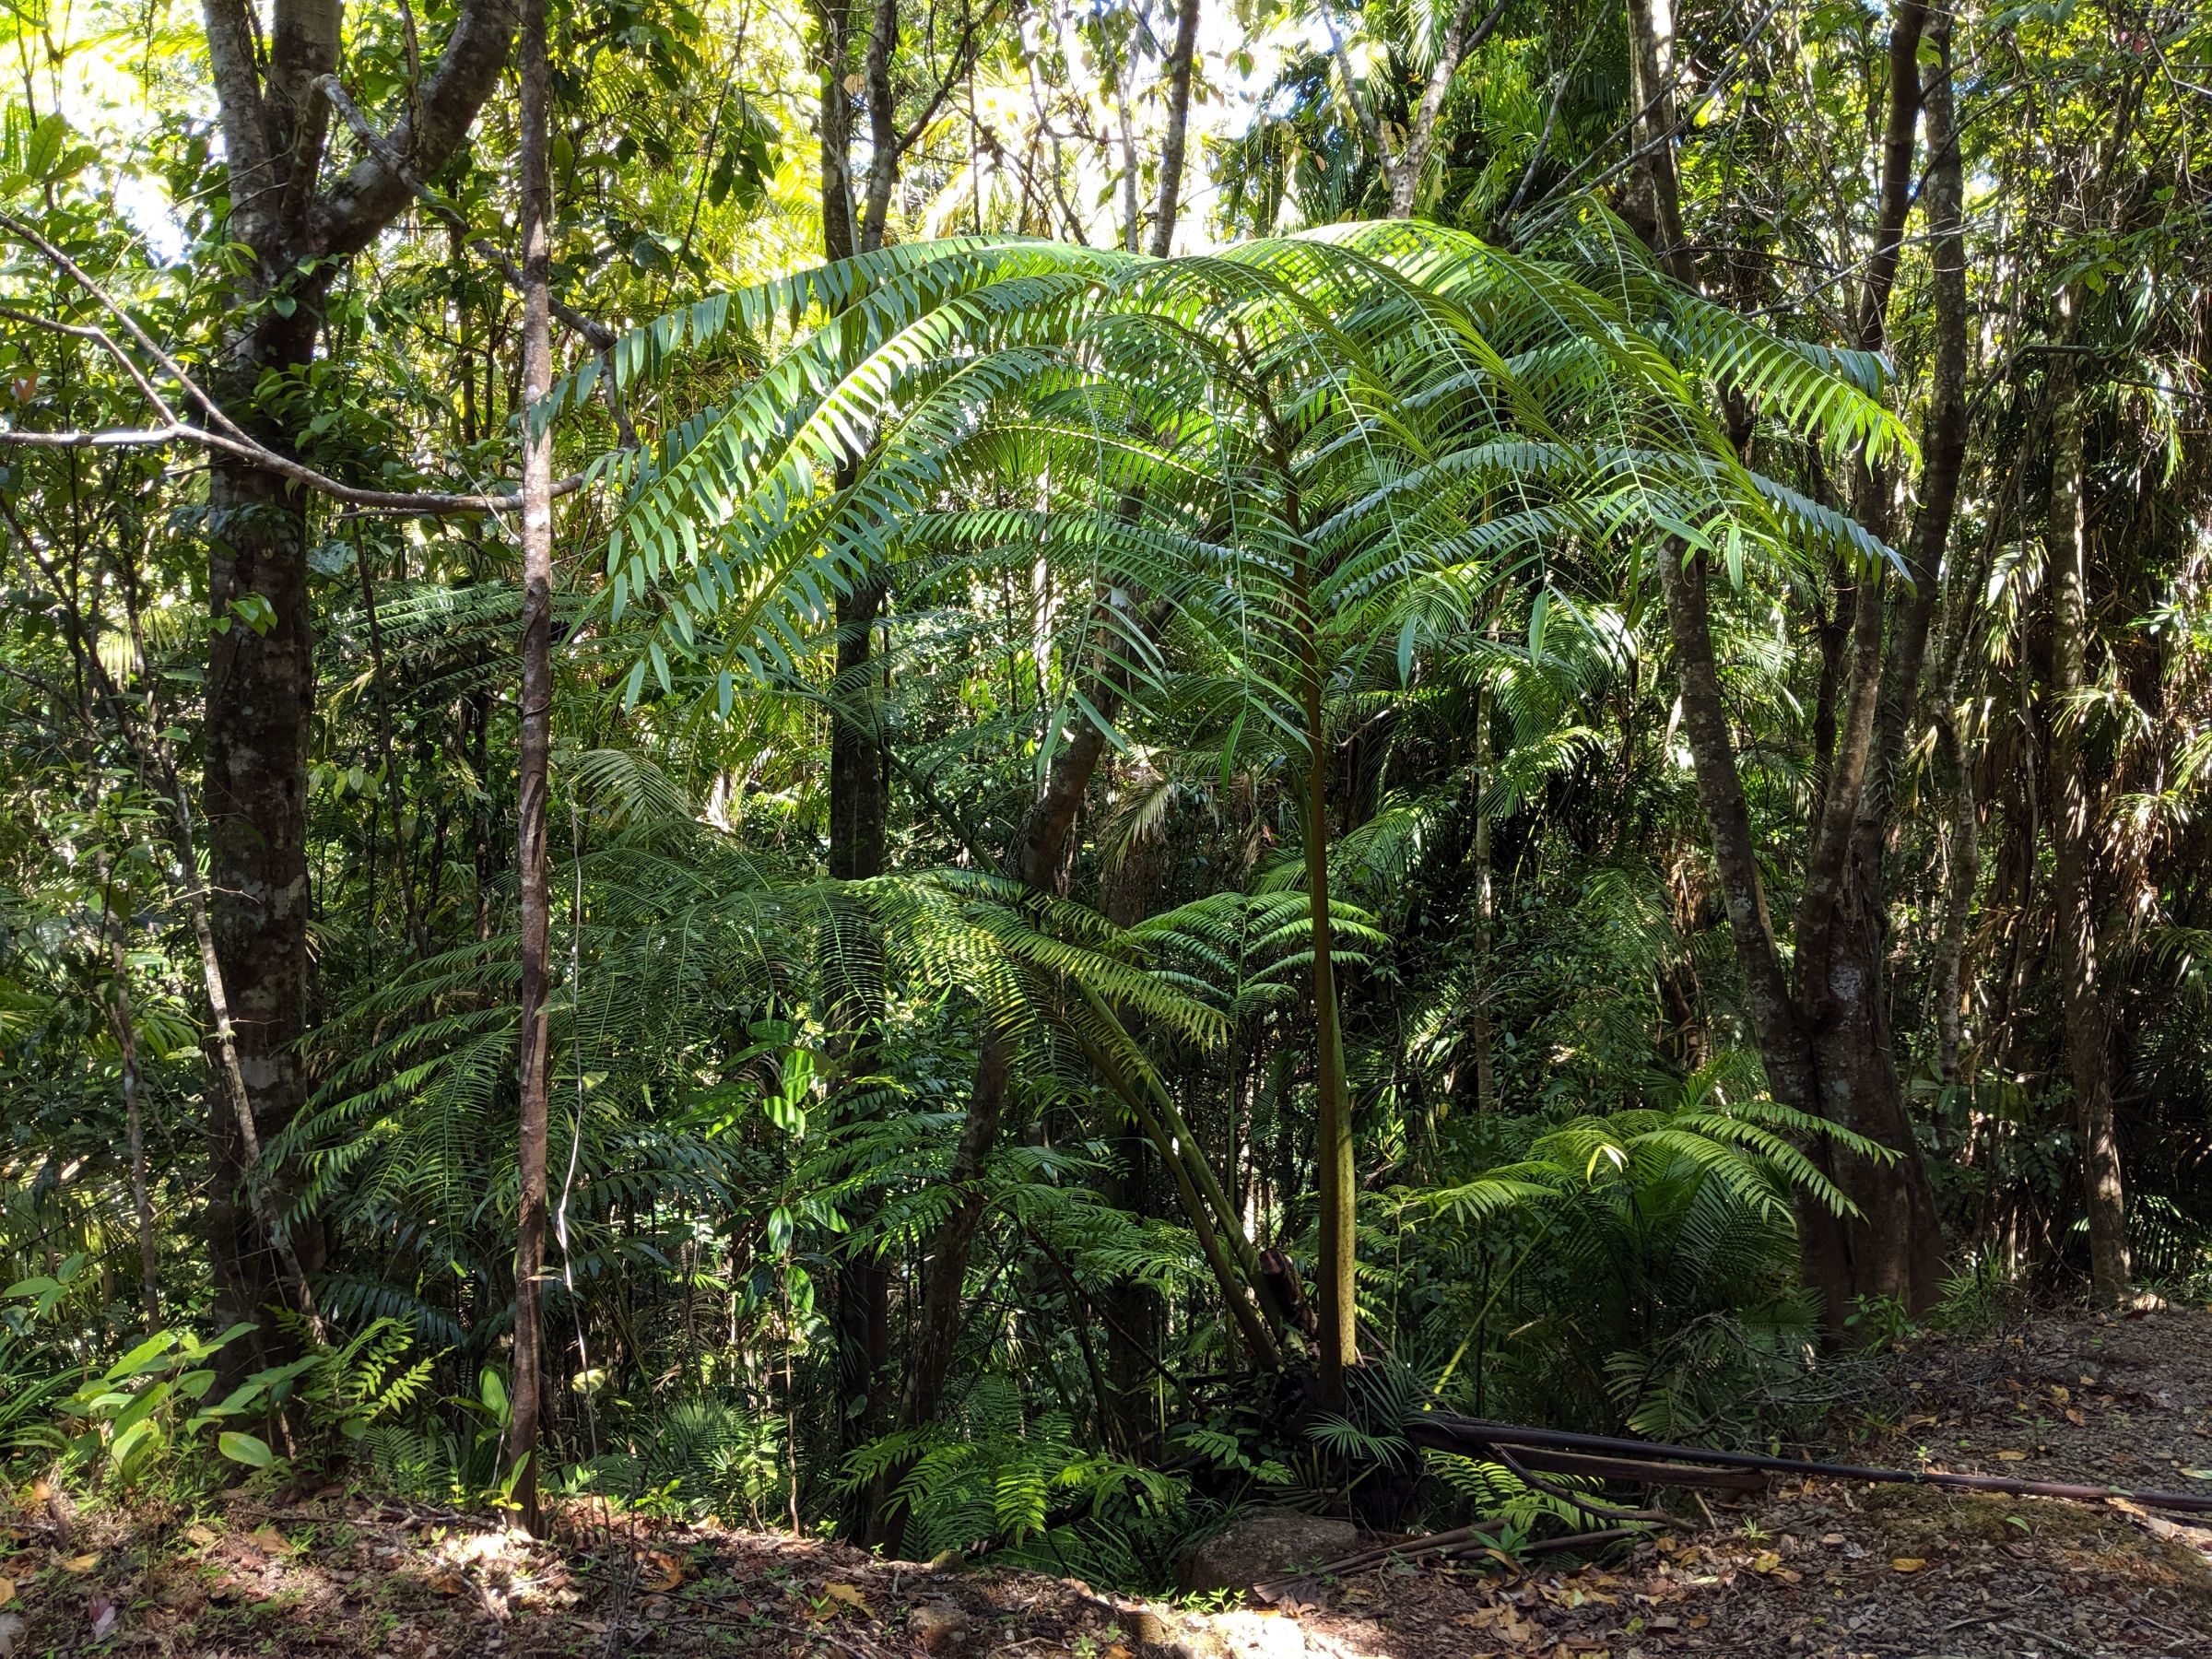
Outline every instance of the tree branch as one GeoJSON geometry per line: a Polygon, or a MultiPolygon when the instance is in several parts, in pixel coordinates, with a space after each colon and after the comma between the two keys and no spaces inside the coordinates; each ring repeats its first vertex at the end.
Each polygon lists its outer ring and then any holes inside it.
{"type": "MultiPolygon", "coordinates": [[[[410,161],[416,172],[435,172],[459,147],[506,65],[521,14],[516,0],[471,0],[460,13],[438,65],[416,100],[419,114],[409,112],[394,131],[389,149],[410,161]]],[[[342,253],[359,251],[395,215],[411,187],[406,178],[373,151],[310,206],[306,230],[307,253],[342,253]]]]}
{"type": "MultiPolygon", "coordinates": [[[[53,432],[0,429],[0,446],[65,449],[110,449],[189,443],[238,456],[341,502],[371,510],[441,515],[461,515],[498,512],[519,507],[518,494],[466,494],[429,491],[383,491],[346,484],[264,445],[180,421],[151,428],[75,429],[53,432]]],[[[582,488],[583,475],[571,475],[554,484],[554,495],[562,497],[582,488]]]]}
{"type": "MultiPolygon", "coordinates": [[[[347,504],[373,510],[433,514],[472,514],[518,507],[520,496],[418,491],[383,491],[345,484],[253,439],[227,416],[218,403],[82,267],[32,226],[0,212],[0,228],[32,245],[102,305],[208,415],[212,427],[194,426],[179,418],[112,339],[95,330],[165,420],[153,428],[115,428],[50,432],[0,430],[0,444],[64,449],[141,447],[184,441],[236,455],[347,504]]],[[[582,475],[573,475],[555,484],[553,492],[559,497],[582,488],[582,475]]],[[[65,333],[79,334],[78,326],[11,313],[18,318],[65,333]]]]}

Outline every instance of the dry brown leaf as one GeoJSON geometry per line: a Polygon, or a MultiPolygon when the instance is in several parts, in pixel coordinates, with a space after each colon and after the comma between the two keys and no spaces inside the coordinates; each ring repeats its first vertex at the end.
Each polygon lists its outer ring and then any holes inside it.
{"type": "Polygon", "coordinates": [[[1823,1535],[1819,1541],[1824,1547],[1840,1547],[1847,1542],[1846,1535],[1841,1533],[1831,1533],[1823,1535]]]}
{"type": "Polygon", "coordinates": [[[1697,1614],[1689,1617],[1688,1623],[1689,1630],[1702,1630],[1708,1627],[1711,1622],[1710,1615],[1697,1614]]]}
{"type": "Polygon", "coordinates": [[[666,1552],[651,1551],[647,1558],[651,1571],[644,1580],[647,1588],[653,1591],[664,1591],[676,1588],[684,1582],[683,1564],[681,1558],[666,1552]]]}
{"type": "Polygon", "coordinates": [[[0,1578],[0,1606],[4,1606],[16,1598],[17,1586],[14,1581],[8,1578],[0,1578]]]}
{"type": "Polygon", "coordinates": [[[1928,1564],[1925,1559],[1900,1557],[1892,1559],[1890,1562],[1893,1571],[1902,1573],[1913,1573],[1924,1570],[1928,1564]]]}
{"type": "Polygon", "coordinates": [[[60,1564],[67,1571],[74,1574],[81,1574],[88,1572],[98,1566],[101,1559],[100,1553],[93,1552],[64,1559],[60,1564]]]}
{"type": "Polygon", "coordinates": [[[2087,1418],[2078,1408],[2067,1407],[2065,1412],[2065,1416],[2069,1422],[2078,1427],[2086,1427],[2087,1418]]]}
{"type": "Polygon", "coordinates": [[[2051,1390],[2052,1395],[2055,1402],[2062,1406],[2068,1405],[2071,1397],[2070,1391],[2065,1385],[2053,1384],[2051,1390]]]}
{"type": "Polygon", "coordinates": [[[194,1545],[203,1548],[211,1546],[217,1541],[218,1535],[212,1529],[203,1524],[195,1523],[183,1529],[183,1536],[194,1545]]]}
{"type": "Polygon", "coordinates": [[[1770,1550],[1761,1552],[1751,1562],[1751,1570],[1757,1574],[1767,1575],[1776,1572],[1781,1567],[1782,1559],[1778,1552],[1770,1550]]]}
{"type": "Polygon", "coordinates": [[[448,1595],[458,1595],[465,1586],[465,1581],[455,1571],[446,1570],[432,1574],[429,1580],[429,1586],[441,1594],[448,1595]]]}
{"type": "Polygon", "coordinates": [[[1940,1419],[1933,1414],[1917,1414],[1904,1418],[1900,1424],[1901,1429],[1909,1430],[1917,1427],[1936,1425],[1940,1419]]]}
{"type": "Polygon", "coordinates": [[[871,1610],[864,1594],[858,1586],[849,1583],[832,1581],[825,1583],[823,1589],[826,1595],[855,1609],[868,1616],[871,1610]]]}
{"type": "Polygon", "coordinates": [[[2025,1451],[2007,1449],[1994,1451],[1994,1455],[1999,1460],[2008,1462],[2028,1461],[2031,1454],[2025,1451]]]}
{"type": "Polygon", "coordinates": [[[1524,1645],[1541,1633],[1539,1628],[1514,1610],[1509,1607],[1501,1609],[1496,1625],[1496,1633],[1500,1639],[1513,1645],[1524,1645]]]}

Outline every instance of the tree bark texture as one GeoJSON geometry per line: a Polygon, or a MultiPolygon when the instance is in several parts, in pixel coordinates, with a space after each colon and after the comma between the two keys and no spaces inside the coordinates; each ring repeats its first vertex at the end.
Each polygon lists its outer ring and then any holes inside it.
{"type": "Polygon", "coordinates": [[[1202,0],[1181,0],[1177,20],[1177,30],[1167,65],[1167,124],[1162,142],[1160,170],[1149,251],[1157,258],[1170,255],[1180,213],[1187,143],[1188,115],[1202,0]]]}

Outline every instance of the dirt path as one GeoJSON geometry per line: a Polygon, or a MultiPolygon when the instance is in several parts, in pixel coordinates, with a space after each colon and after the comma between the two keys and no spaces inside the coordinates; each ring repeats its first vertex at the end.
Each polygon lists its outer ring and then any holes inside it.
{"type": "MultiPolygon", "coordinates": [[[[1556,1650],[1635,1659],[1681,1652],[1757,1656],[1913,1655],[1913,1659],[2079,1659],[2079,1654],[2212,1656],[2212,1527],[2186,1526],[2127,1507],[1817,1482],[1712,1511],[1719,1524],[1637,1548],[1624,1566],[1536,1577],[1511,1588],[1430,1572],[1419,1586],[1376,1572],[1324,1597],[1328,1610],[1305,1621],[1354,1651],[1405,1659],[1556,1650]]],[[[1848,1451],[1853,1462],[2101,1483],[2212,1494],[2212,1312],[2197,1310],[2141,1317],[2042,1320],[2020,1334],[1977,1343],[1927,1342],[1909,1354],[1908,1406],[1895,1430],[1848,1451]]]]}
{"type": "MultiPolygon", "coordinates": [[[[830,1659],[1071,1655],[1077,1659],[1456,1659],[1538,1653],[1547,1659],[1658,1659],[1674,1653],[1940,1659],[2083,1659],[2083,1655],[2212,1656],[2212,1528],[2183,1527],[2131,1508],[1818,1482],[1768,1493],[1597,1565],[1515,1575],[1469,1565],[1385,1568],[1301,1588],[1285,1606],[1199,1616],[1023,1572],[935,1572],[815,1542],[713,1527],[581,1532],[559,1548],[535,1545],[469,1518],[328,1493],[273,1510],[241,1500],[218,1523],[144,1512],[77,1524],[41,1501],[0,1518],[0,1656],[113,1653],[411,1659],[467,1655],[815,1654],[830,1659]]],[[[1898,1427],[1849,1453],[1863,1461],[2089,1480],[2212,1493],[2212,1312],[2121,1320],[2042,1320],[2018,1336],[1916,1347],[1898,1427]]]]}

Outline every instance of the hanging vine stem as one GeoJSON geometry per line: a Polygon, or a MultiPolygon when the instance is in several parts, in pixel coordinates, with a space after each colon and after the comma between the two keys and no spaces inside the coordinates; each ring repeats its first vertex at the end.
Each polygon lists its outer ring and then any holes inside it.
{"type": "MultiPolygon", "coordinates": [[[[554,1212],[554,1232],[562,1255],[562,1281],[570,1300],[579,1359],[587,1382],[592,1369],[583,1321],[576,1296],[568,1215],[578,1170],[585,1105],[585,1086],[581,1031],[581,953],[584,910],[584,888],[580,818],[572,788],[568,804],[571,828],[571,861],[574,878],[571,948],[571,1062],[575,1089],[575,1105],[571,1127],[571,1142],[559,1198],[554,1212]]],[[[599,1453],[596,1431],[595,1387],[587,1387],[583,1394],[587,1442],[594,1461],[599,1453]]]]}

